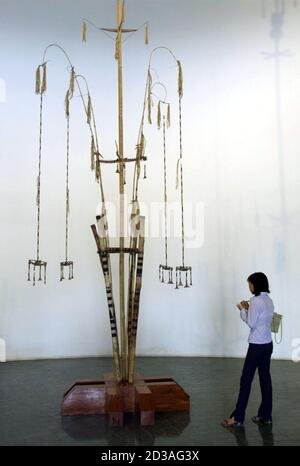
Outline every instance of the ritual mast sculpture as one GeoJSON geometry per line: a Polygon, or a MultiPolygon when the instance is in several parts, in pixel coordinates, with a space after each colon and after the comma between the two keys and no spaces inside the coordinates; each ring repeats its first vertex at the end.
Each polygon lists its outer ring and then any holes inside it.
{"type": "MultiPolygon", "coordinates": [[[[192,274],[191,267],[185,264],[183,177],[182,112],[183,81],[181,63],[167,47],[157,47],[152,51],[149,62],[141,120],[134,157],[124,155],[122,51],[123,34],[135,33],[138,29],[124,28],[125,12],[125,1],[117,0],[117,24],[115,28],[97,28],[107,34],[114,34],[115,48],[115,57],[118,68],[118,142],[116,146],[116,159],[108,159],[103,157],[100,151],[91,95],[85,78],[77,73],[65,50],[57,44],[51,44],[45,50],[42,63],[38,67],[36,73],[36,94],[40,96],[40,114],[39,157],[37,185],[37,257],[28,261],[28,281],[32,280],[35,286],[37,272],[39,281],[46,281],[46,272],[47,262],[40,259],[41,182],[43,126],[43,103],[47,85],[47,52],[52,47],[60,48],[70,64],[70,80],[65,99],[65,110],[67,122],[66,165],[66,254],[60,265],[60,280],[65,280],[65,268],[68,272],[67,278],[73,279],[73,262],[68,259],[68,224],[70,197],[69,189],[70,133],[70,105],[76,83],[82,100],[91,136],[91,168],[100,187],[101,213],[96,218],[96,225],[91,226],[104,277],[108,306],[114,365],[114,373],[104,374],[104,380],[76,381],[65,394],[62,403],[61,415],[108,414],[111,425],[123,425],[124,412],[139,412],[142,425],[154,424],[155,411],[189,411],[189,397],[182,388],[170,377],[145,378],[136,373],[135,367],[137,332],[143,267],[145,236],[145,217],[141,215],[139,203],[139,186],[143,163],[145,179],[145,144],[144,126],[146,118],[152,124],[153,86],[151,71],[151,60],[154,52],[162,49],[168,52],[178,65],[178,105],[179,157],[177,163],[177,183],[180,190],[182,225],[182,263],[176,267],[175,288],[188,287],[192,284],[192,274]],[[111,247],[102,177],[102,164],[110,164],[115,167],[119,178],[119,247],[111,247]],[[130,163],[134,164],[131,205],[131,227],[129,244],[125,244],[125,200],[126,166],[130,163]],[[119,254],[119,314],[120,346],[113,292],[113,276],[111,264],[111,254],[119,254]],[[127,303],[125,295],[125,257],[128,257],[128,272],[127,303]],[[81,88],[83,82],[85,90],[81,88]]],[[[170,124],[170,104],[164,100],[158,100],[157,122],[158,128],[163,128],[165,226],[167,225],[166,129],[170,124]]],[[[159,266],[159,277],[162,282],[173,283],[173,269],[168,262],[167,227],[165,227],[165,262],[159,266]]],[[[83,20],[83,41],[86,43],[88,20],[83,20]]],[[[148,24],[145,22],[145,41],[148,45],[148,24]]]]}

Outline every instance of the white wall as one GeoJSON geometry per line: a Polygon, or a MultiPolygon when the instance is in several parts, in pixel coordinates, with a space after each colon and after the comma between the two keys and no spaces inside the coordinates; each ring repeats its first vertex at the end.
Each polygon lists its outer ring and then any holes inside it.
{"type": "MultiPolygon", "coordinates": [[[[276,59],[266,59],[262,53],[274,51],[274,42],[270,35],[270,18],[275,2],[266,1],[266,17],[262,15],[261,2],[257,0],[127,0],[127,26],[136,27],[148,20],[150,24],[150,47],[165,45],[171,47],[184,65],[184,146],[186,199],[194,208],[204,206],[204,241],[202,246],[188,247],[185,261],[194,268],[194,287],[178,291],[158,283],[158,265],[163,259],[163,239],[147,238],[138,340],[138,353],[142,355],[244,356],[248,331],[239,319],[233,303],[248,296],[246,277],[254,271],[264,271],[269,277],[276,308],[284,314],[284,336],[282,344],[275,349],[275,358],[291,358],[293,339],[300,337],[298,301],[300,248],[299,232],[300,222],[299,196],[300,192],[299,140],[300,88],[300,9],[294,9],[292,0],[286,2],[280,50],[291,52],[291,56],[280,58],[280,69],[276,71],[276,59]]],[[[79,98],[72,101],[71,184],[71,221],[70,258],[75,262],[75,280],[59,283],[59,261],[63,258],[64,232],[64,127],[63,100],[68,84],[67,66],[62,55],[53,49],[48,57],[48,89],[45,101],[45,128],[42,191],[42,221],[41,258],[48,261],[48,283],[34,288],[26,281],[27,260],[35,255],[35,181],[37,173],[38,99],[34,94],[34,74],[45,46],[53,41],[63,45],[69,53],[77,71],[86,75],[94,98],[102,151],[107,158],[113,156],[116,136],[116,68],[112,41],[97,31],[89,30],[87,45],[81,43],[80,18],[88,17],[100,26],[114,26],[114,0],[65,0],[61,1],[1,0],[0,31],[0,68],[1,88],[6,87],[6,101],[0,103],[0,200],[1,235],[0,250],[0,338],[6,339],[7,359],[17,359],[109,355],[111,351],[108,316],[103,283],[90,226],[94,221],[99,194],[89,169],[89,136],[79,98]]],[[[139,123],[149,51],[143,44],[143,32],[139,32],[125,43],[124,62],[126,152],[133,152],[139,123]]],[[[147,127],[148,180],[142,183],[141,198],[149,209],[151,201],[160,201],[162,197],[162,170],[161,136],[154,127],[147,127]]],[[[163,51],[152,63],[169,90],[168,98],[173,102],[172,115],[176,118],[176,66],[163,51]]],[[[175,168],[177,156],[177,127],[174,119],[169,133],[170,179],[170,199],[175,201],[175,168]]],[[[105,187],[108,200],[116,199],[117,179],[109,167],[105,169],[105,187]]],[[[175,238],[171,241],[170,260],[174,266],[180,262],[180,240],[175,238]]],[[[196,225],[201,238],[202,222],[196,225]]]]}

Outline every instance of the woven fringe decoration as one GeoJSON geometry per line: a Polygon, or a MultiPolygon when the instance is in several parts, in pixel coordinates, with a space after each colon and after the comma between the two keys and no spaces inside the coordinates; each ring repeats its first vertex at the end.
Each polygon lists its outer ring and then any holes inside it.
{"type": "Polygon", "coordinates": [[[91,148],[90,152],[91,158],[91,170],[94,171],[95,167],[95,151],[94,136],[92,136],[91,141],[91,148]]]}
{"type": "Polygon", "coordinates": [[[168,104],[167,109],[167,128],[170,128],[171,123],[170,110],[170,104],[168,104]]]}
{"type": "Polygon", "coordinates": [[[161,103],[159,100],[158,104],[157,119],[157,126],[160,131],[161,127],[161,103]]]}
{"type": "Polygon", "coordinates": [[[180,98],[182,98],[183,94],[183,76],[182,67],[180,62],[179,60],[177,61],[178,67],[178,93],[180,98]]]}
{"type": "Polygon", "coordinates": [[[149,43],[149,35],[148,24],[146,24],[145,29],[145,44],[148,45],[149,43]]]}
{"type": "Polygon", "coordinates": [[[70,105],[69,96],[69,90],[68,90],[65,97],[65,114],[67,118],[68,118],[70,114],[69,109],[70,111],[70,108],[69,103],[70,105]]]}
{"type": "Polygon", "coordinates": [[[90,124],[91,120],[92,110],[92,106],[90,94],[88,94],[88,98],[87,111],[87,123],[90,124]]]}
{"type": "Polygon", "coordinates": [[[181,161],[180,157],[177,162],[176,173],[176,190],[178,189],[179,185],[179,172],[181,161]]]}
{"type": "Polygon", "coordinates": [[[41,92],[42,94],[45,93],[45,92],[47,88],[47,69],[46,64],[45,62],[42,66],[43,70],[43,76],[42,81],[41,92]]]}
{"type": "Polygon", "coordinates": [[[36,77],[35,90],[35,94],[40,94],[40,92],[41,88],[40,90],[41,85],[40,80],[40,65],[39,65],[36,70],[36,77]]]}
{"type": "Polygon", "coordinates": [[[151,124],[152,124],[151,113],[152,100],[151,96],[152,78],[150,71],[149,69],[148,72],[148,95],[147,99],[148,109],[148,123],[151,124]]]}
{"type": "Polygon", "coordinates": [[[70,76],[69,91],[69,99],[71,99],[73,97],[74,93],[75,77],[75,72],[73,67],[72,67],[70,76]]]}
{"type": "Polygon", "coordinates": [[[85,21],[83,21],[82,30],[82,42],[86,42],[87,40],[87,25],[85,21]]]}

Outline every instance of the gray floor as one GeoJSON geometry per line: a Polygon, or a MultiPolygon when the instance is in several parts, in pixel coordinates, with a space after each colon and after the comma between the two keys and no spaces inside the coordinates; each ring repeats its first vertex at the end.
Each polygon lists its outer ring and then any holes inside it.
{"type": "Polygon", "coordinates": [[[147,376],[156,376],[165,375],[174,377],[191,396],[191,410],[189,415],[185,413],[156,414],[156,425],[151,427],[140,427],[133,417],[128,417],[125,428],[109,428],[104,416],[96,416],[65,418],[60,418],[60,404],[63,393],[75,379],[100,378],[103,372],[112,370],[112,360],[108,358],[96,358],[69,360],[52,360],[0,363],[0,445],[87,445],[132,446],[137,445],[152,446],[250,445],[300,445],[300,405],[299,401],[300,387],[299,365],[286,361],[272,361],[274,396],[273,428],[259,428],[249,420],[256,412],[260,397],[258,379],[254,383],[244,429],[231,432],[220,426],[220,420],[231,412],[236,398],[243,361],[238,359],[188,358],[162,358],[138,358],[136,370],[147,376]]]}

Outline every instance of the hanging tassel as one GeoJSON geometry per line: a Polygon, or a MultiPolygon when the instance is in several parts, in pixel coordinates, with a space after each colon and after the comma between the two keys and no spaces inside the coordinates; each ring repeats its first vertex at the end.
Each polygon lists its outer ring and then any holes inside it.
{"type": "Polygon", "coordinates": [[[75,72],[73,67],[72,67],[70,76],[69,91],[69,99],[71,99],[73,97],[74,93],[75,75],[75,72]]]}
{"type": "Polygon", "coordinates": [[[149,35],[148,24],[146,24],[145,29],[145,44],[148,45],[149,43],[149,35]]]}
{"type": "Polygon", "coordinates": [[[94,138],[92,135],[91,142],[91,151],[90,149],[91,155],[91,170],[94,171],[95,167],[95,151],[94,138]]]}
{"type": "Polygon", "coordinates": [[[41,92],[42,94],[45,93],[47,86],[47,72],[46,63],[45,63],[42,65],[43,69],[43,77],[42,81],[41,92]]]}
{"type": "Polygon", "coordinates": [[[160,100],[158,103],[157,119],[157,126],[160,131],[161,128],[161,109],[160,100]]]}
{"type": "Polygon", "coordinates": [[[178,68],[178,93],[180,98],[182,98],[183,94],[183,75],[182,68],[181,64],[179,60],[177,60],[178,68]]]}
{"type": "Polygon", "coordinates": [[[179,170],[181,162],[181,161],[180,157],[177,162],[176,173],[176,190],[178,189],[179,185],[179,170]]]}
{"type": "Polygon", "coordinates": [[[148,95],[147,99],[148,109],[148,123],[151,124],[152,124],[151,113],[152,100],[151,95],[152,81],[152,77],[149,69],[148,71],[148,95]]]}
{"type": "Polygon", "coordinates": [[[70,114],[69,111],[70,108],[69,103],[70,103],[69,100],[69,90],[68,90],[65,97],[65,114],[68,119],[70,114]]]}
{"type": "Polygon", "coordinates": [[[167,128],[170,128],[171,121],[170,112],[170,104],[168,104],[167,111],[167,128]]]}
{"type": "Polygon", "coordinates": [[[91,98],[89,94],[88,93],[88,97],[87,112],[87,123],[90,124],[91,120],[92,111],[92,107],[91,98]]]}
{"type": "Polygon", "coordinates": [[[87,40],[87,25],[85,21],[83,21],[82,30],[82,42],[86,42],[87,40]]]}
{"type": "Polygon", "coordinates": [[[40,65],[39,65],[36,70],[36,77],[35,90],[35,94],[40,94],[40,85],[41,87],[40,78],[40,65]]]}

